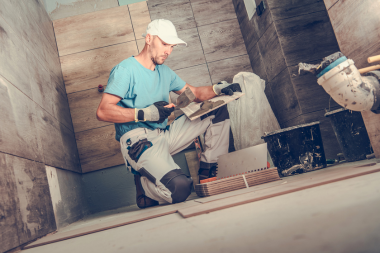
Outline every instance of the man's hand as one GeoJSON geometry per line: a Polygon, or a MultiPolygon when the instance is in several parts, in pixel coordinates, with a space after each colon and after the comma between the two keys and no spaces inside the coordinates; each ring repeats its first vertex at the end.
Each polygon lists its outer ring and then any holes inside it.
{"type": "Polygon", "coordinates": [[[213,89],[216,95],[219,95],[223,93],[226,95],[233,95],[234,92],[242,92],[240,85],[237,83],[233,83],[231,84],[226,82],[226,81],[222,81],[217,84],[213,85],[213,89]]]}
{"type": "Polygon", "coordinates": [[[170,104],[164,101],[159,101],[148,107],[143,109],[135,109],[135,120],[136,122],[141,121],[148,121],[156,123],[161,123],[165,121],[168,117],[174,110],[175,105],[174,104],[170,104]]]}

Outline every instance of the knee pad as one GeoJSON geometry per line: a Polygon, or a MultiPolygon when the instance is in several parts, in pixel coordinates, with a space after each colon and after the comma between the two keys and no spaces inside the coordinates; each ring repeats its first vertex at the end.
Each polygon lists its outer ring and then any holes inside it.
{"type": "Polygon", "coordinates": [[[185,201],[190,194],[193,186],[193,181],[185,174],[180,170],[178,169],[169,172],[160,180],[165,186],[167,188],[170,190],[173,204],[185,201]]]}

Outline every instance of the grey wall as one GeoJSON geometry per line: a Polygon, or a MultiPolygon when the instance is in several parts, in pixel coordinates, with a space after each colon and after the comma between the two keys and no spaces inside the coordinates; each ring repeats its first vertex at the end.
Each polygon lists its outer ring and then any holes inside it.
{"type": "MultiPolygon", "coordinates": [[[[329,96],[317,82],[315,76],[310,75],[298,76],[298,62],[315,63],[320,62],[322,58],[339,50],[338,44],[333,31],[323,0],[264,0],[267,8],[263,15],[258,17],[257,12],[249,21],[243,0],[233,0],[235,8],[253,71],[267,82],[265,92],[272,108],[282,128],[317,121],[321,121],[320,126],[326,158],[335,158],[341,151],[330,122],[324,115],[326,108],[332,110],[340,107],[329,96]]],[[[256,0],[257,6],[262,0],[256,0]]]]}
{"type": "Polygon", "coordinates": [[[56,226],[46,173],[45,164],[61,169],[81,172],[71,118],[60,66],[52,23],[44,8],[39,1],[21,0],[23,1],[2,0],[0,6],[0,108],[2,113],[0,123],[0,252],[11,249],[55,230],[56,226]]]}

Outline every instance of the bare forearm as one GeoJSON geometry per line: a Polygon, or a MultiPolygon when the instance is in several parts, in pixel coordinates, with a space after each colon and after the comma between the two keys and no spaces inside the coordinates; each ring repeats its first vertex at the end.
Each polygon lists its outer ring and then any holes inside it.
{"type": "Polygon", "coordinates": [[[201,102],[212,98],[216,96],[215,92],[213,90],[212,86],[203,86],[201,87],[194,87],[193,92],[196,97],[195,102],[201,102]]]}
{"type": "Polygon", "coordinates": [[[108,105],[101,107],[98,108],[97,113],[97,119],[101,121],[104,121],[114,123],[122,123],[134,121],[135,117],[135,109],[131,108],[124,108],[117,105],[108,104],[108,105]]]}

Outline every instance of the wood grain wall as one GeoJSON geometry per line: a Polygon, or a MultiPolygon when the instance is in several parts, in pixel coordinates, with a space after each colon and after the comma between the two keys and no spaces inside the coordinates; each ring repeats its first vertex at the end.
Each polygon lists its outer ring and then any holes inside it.
{"type": "MultiPolygon", "coordinates": [[[[341,152],[330,122],[323,117],[326,108],[332,110],[339,107],[317,83],[315,77],[311,75],[298,76],[298,62],[318,63],[322,58],[339,50],[337,42],[323,0],[264,0],[267,7],[262,16],[258,17],[257,13],[249,20],[243,0],[233,0],[233,2],[250,60],[253,71],[267,82],[265,92],[273,110],[282,128],[315,121],[319,120],[327,158],[335,158],[337,153],[341,152]]],[[[256,0],[257,6],[262,0],[256,0]]]]}
{"type": "Polygon", "coordinates": [[[79,159],[68,102],[64,85],[52,23],[42,4],[38,1],[24,0],[20,1],[2,0],[0,7],[0,106],[2,113],[0,124],[0,226],[0,253],[52,232],[56,228],[45,168],[46,165],[69,171],[81,172],[79,159]]]}
{"type": "MultiPolygon", "coordinates": [[[[177,28],[179,37],[188,43],[187,47],[176,47],[165,63],[171,68],[184,80],[193,86],[204,86],[224,80],[231,81],[234,75],[241,71],[252,71],[252,70],[232,2],[228,0],[207,1],[203,0],[186,0],[164,1],[151,0],[147,2],[142,2],[56,20],[53,22],[55,30],[61,65],[77,142],[83,173],[119,165],[124,163],[120,150],[119,144],[114,138],[115,132],[113,124],[97,121],[95,112],[102,96],[96,89],[99,84],[106,85],[111,69],[121,61],[133,55],[137,55],[144,47],[145,41],[142,35],[151,19],[165,18],[171,20],[177,28]]],[[[176,98],[173,92],[170,97],[176,98]]]]}
{"type": "MultiPolygon", "coordinates": [[[[360,1],[350,0],[324,0],[325,4],[338,42],[341,50],[347,57],[354,60],[355,64],[358,68],[361,68],[369,66],[367,59],[369,56],[378,55],[380,54],[380,29],[379,25],[380,19],[379,11],[380,7],[380,0],[364,0],[360,1]]],[[[363,112],[362,114],[371,142],[372,146],[377,158],[380,158],[380,115],[369,112],[363,112]]]]}
{"type": "Polygon", "coordinates": [[[99,104],[102,94],[96,89],[99,84],[106,86],[111,69],[123,60],[139,52],[138,45],[143,46],[137,39],[141,41],[141,36],[150,20],[148,9],[146,1],[90,13],[59,19],[53,21],[65,86],[68,98],[73,125],[83,173],[119,165],[124,163],[120,150],[120,144],[114,139],[115,131],[112,123],[103,122],[96,120],[96,110],[99,104]]]}
{"type": "MultiPolygon", "coordinates": [[[[171,20],[177,29],[179,37],[188,43],[188,47],[179,47],[174,49],[165,64],[172,68],[182,79],[191,85],[196,86],[212,85],[214,83],[224,80],[231,82],[234,75],[241,71],[252,72],[247,52],[233,5],[231,0],[174,0],[170,1],[158,0],[148,0],[148,7],[152,20],[162,18],[171,20]]],[[[177,95],[173,93],[171,95],[172,101],[175,101],[177,95]]]]}

